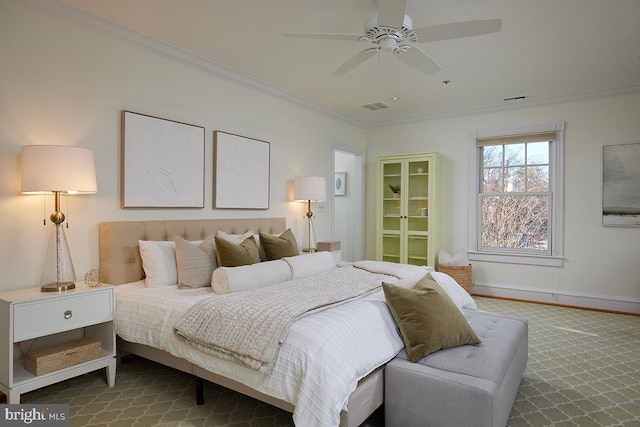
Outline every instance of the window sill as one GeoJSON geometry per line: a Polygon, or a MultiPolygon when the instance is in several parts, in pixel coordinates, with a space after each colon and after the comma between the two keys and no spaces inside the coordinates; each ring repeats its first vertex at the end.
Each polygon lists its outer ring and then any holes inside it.
{"type": "Polygon", "coordinates": [[[519,254],[489,253],[487,252],[468,251],[468,257],[470,261],[480,261],[505,263],[520,264],[544,266],[557,267],[563,267],[564,257],[558,256],[535,255],[519,254]]]}

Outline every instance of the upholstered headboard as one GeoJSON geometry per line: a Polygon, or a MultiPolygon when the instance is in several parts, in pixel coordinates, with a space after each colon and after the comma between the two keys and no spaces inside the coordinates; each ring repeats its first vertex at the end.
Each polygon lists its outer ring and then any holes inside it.
{"type": "Polygon", "coordinates": [[[105,283],[116,285],[138,281],[145,277],[140,256],[138,240],[158,241],[165,240],[173,240],[176,236],[189,240],[201,240],[214,234],[219,230],[232,234],[241,234],[249,231],[275,234],[284,232],[286,228],[286,220],[282,216],[274,218],[226,219],[179,220],[127,221],[105,222],[99,224],[99,244],[100,272],[101,280],[105,283]]]}

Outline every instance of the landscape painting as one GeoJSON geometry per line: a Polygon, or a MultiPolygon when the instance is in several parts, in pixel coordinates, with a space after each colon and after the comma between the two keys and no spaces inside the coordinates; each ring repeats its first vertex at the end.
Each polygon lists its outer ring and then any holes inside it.
{"type": "Polygon", "coordinates": [[[630,144],[607,145],[603,147],[602,160],[602,175],[603,179],[602,196],[602,224],[608,226],[640,226],[640,142],[630,144]]]}

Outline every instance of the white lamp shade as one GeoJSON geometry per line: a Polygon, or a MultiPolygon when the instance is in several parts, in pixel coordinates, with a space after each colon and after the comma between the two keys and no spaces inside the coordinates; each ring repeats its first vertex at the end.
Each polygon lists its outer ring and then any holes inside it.
{"type": "Polygon", "coordinates": [[[325,177],[306,176],[304,177],[300,177],[294,178],[294,200],[301,201],[326,201],[326,182],[325,177]]]}
{"type": "Polygon", "coordinates": [[[48,145],[28,145],[21,148],[21,193],[36,193],[57,191],[71,193],[97,193],[97,188],[94,157],[92,150],[80,147],[48,145]]]}

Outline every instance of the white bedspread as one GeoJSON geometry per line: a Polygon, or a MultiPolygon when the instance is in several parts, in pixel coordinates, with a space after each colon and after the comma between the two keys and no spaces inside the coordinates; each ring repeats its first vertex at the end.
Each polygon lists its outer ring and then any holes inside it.
{"type": "MultiPolygon", "coordinates": [[[[393,358],[404,346],[394,321],[387,307],[381,290],[367,297],[302,318],[291,325],[288,335],[282,344],[270,373],[266,375],[228,360],[216,358],[199,351],[181,341],[173,332],[174,325],[194,303],[213,294],[209,288],[180,290],[175,286],[147,289],[143,282],[116,287],[116,333],[125,340],[155,347],[187,360],[210,371],[230,378],[262,392],[295,405],[293,418],[296,425],[306,427],[339,425],[340,411],[345,408],[350,394],[355,390],[358,381],[379,366],[393,358]]],[[[401,277],[405,282],[419,279],[414,269],[401,277]]],[[[392,283],[402,281],[389,275],[385,282],[392,283]]]]}

